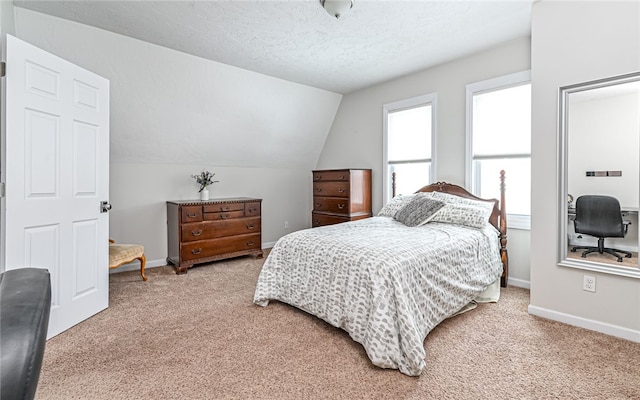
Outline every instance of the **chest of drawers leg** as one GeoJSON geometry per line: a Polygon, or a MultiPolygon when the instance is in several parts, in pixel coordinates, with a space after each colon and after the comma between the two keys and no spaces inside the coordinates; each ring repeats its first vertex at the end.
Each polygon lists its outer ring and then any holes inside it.
{"type": "Polygon", "coordinates": [[[260,259],[263,255],[261,247],[261,199],[245,198],[228,198],[205,201],[167,201],[167,224],[168,250],[167,263],[175,265],[177,274],[186,273],[187,269],[197,264],[246,255],[252,255],[260,259]]]}

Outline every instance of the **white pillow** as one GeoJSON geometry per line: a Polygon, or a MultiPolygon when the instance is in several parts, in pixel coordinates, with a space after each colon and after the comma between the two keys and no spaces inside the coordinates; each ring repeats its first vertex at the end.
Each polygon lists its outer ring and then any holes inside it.
{"type": "Polygon", "coordinates": [[[461,204],[452,204],[450,203],[441,208],[431,219],[430,222],[437,222],[461,225],[479,229],[483,229],[486,225],[491,214],[491,209],[485,207],[481,207],[473,205],[461,204]]]}
{"type": "Polygon", "coordinates": [[[487,208],[492,211],[494,206],[494,202],[486,201],[476,200],[455,195],[447,193],[439,192],[433,192],[433,197],[439,200],[443,201],[448,204],[461,204],[470,205],[483,208],[487,208]]]}

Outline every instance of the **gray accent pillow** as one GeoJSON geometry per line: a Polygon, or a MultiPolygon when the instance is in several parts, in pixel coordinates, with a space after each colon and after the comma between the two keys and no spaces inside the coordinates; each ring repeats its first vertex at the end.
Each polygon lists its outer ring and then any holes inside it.
{"type": "Polygon", "coordinates": [[[407,226],[412,227],[420,226],[427,223],[446,203],[435,199],[430,196],[423,196],[417,195],[395,214],[395,219],[407,226]]]}
{"type": "Polygon", "coordinates": [[[397,195],[386,204],[385,204],[383,208],[379,211],[378,216],[395,217],[397,211],[406,205],[409,201],[415,197],[415,194],[410,194],[408,195],[397,195]]]}

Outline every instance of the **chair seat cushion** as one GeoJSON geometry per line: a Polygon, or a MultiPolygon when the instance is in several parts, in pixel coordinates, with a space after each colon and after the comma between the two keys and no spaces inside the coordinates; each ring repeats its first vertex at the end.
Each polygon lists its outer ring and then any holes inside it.
{"type": "Polygon", "coordinates": [[[142,245],[132,244],[109,244],[109,267],[115,267],[121,264],[132,261],[144,255],[144,248],[142,245]]]}

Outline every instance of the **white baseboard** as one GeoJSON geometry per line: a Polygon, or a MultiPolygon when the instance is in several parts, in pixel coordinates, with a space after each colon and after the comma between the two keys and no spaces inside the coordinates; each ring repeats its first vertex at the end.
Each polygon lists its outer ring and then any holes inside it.
{"type": "Polygon", "coordinates": [[[530,281],[526,281],[521,279],[513,278],[509,277],[507,281],[507,285],[509,286],[513,286],[528,289],[530,289],[530,281]]]}
{"type": "MultiPolygon", "coordinates": [[[[135,271],[140,269],[140,264],[137,260],[129,264],[125,264],[120,267],[116,269],[110,270],[110,273],[115,273],[129,271],[135,271]]],[[[159,259],[157,260],[147,260],[145,267],[145,269],[163,266],[167,265],[166,259],[159,259]]],[[[262,243],[262,250],[272,248],[275,244],[275,242],[262,243]]]]}
{"type": "Polygon", "coordinates": [[[617,337],[635,342],[640,343],[640,331],[614,325],[584,318],[551,310],[530,305],[529,304],[528,309],[529,314],[574,326],[575,326],[617,337]]]}
{"type": "MultiPolygon", "coordinates": [[[[125,264],[115,269],[111,269],[109,273],[115,273],[129,271],[140,271],[140,264],[137,260],[129,264],[125,264]]],[[[167,265],[166,259],[161,259],[157,260],[147,260],[145,267],[145,270],[151,268],[163,266],[167,265]]]]}

